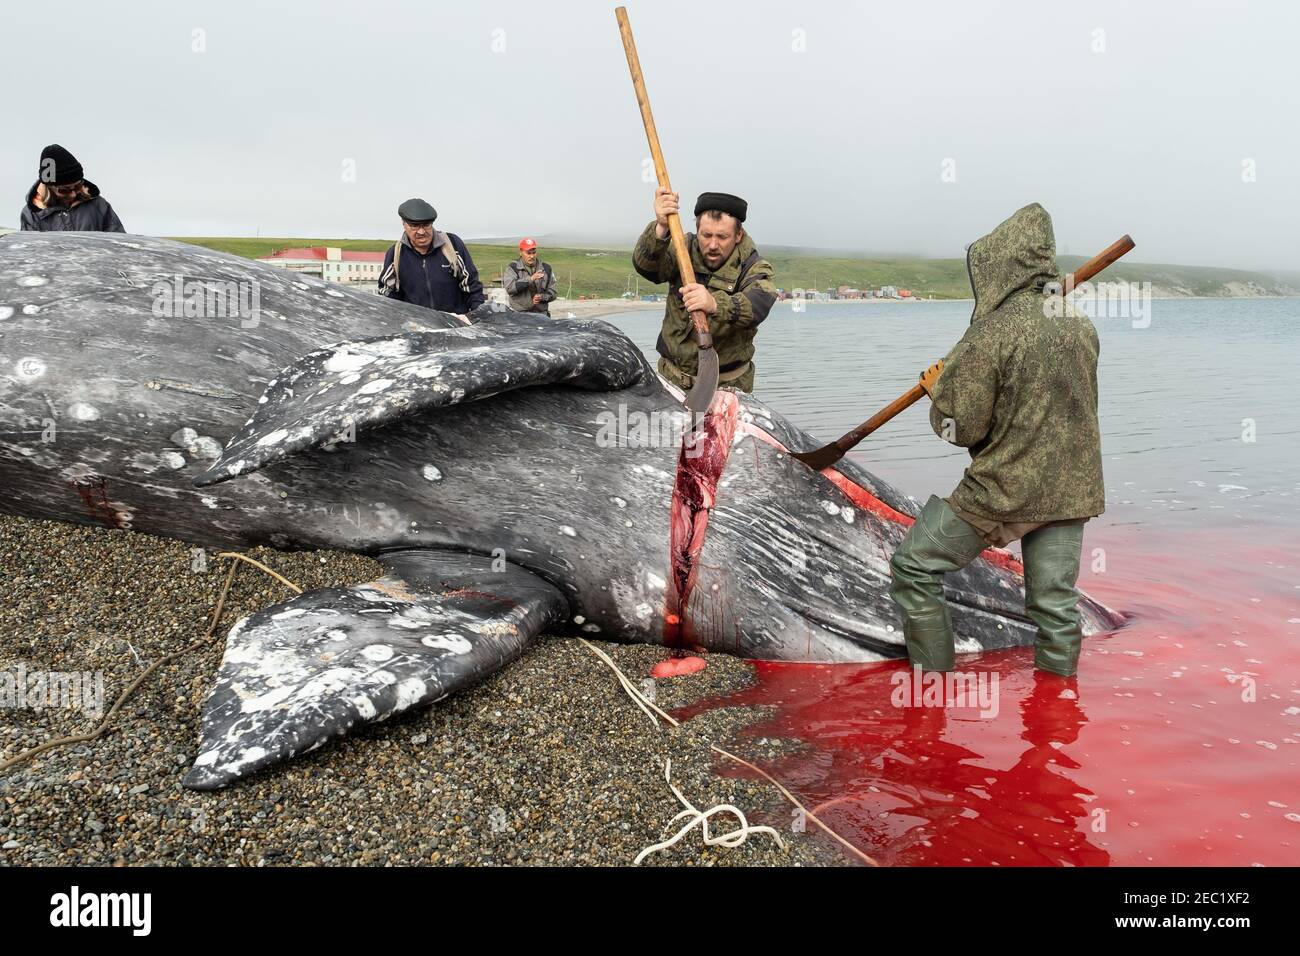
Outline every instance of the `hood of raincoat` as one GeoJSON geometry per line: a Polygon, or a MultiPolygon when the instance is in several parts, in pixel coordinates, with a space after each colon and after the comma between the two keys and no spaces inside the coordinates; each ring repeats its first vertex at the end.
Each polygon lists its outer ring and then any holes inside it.
{"type": "Polygon", "coordinates": [[[967,251],[967,268],[975,303],[971,318],[973,324],[1020,297],[1037,307],[1046,284],[1059,279],[1056,264],[1056,248],[1051,217],[1041,205],[1033,203],[1020,209],[990,232],[970,245],[967,251]]]}

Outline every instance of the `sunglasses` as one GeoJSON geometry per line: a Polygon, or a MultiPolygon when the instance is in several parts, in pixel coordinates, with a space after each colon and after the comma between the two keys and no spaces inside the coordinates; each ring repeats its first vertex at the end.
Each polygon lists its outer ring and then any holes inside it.
{"type": "Polygon", "coordinates": [[[83,187],[81,182],[68,185],[53,185],[49,187],[54,194],[63,195],[70,195],[75,193],[83,187]]]}

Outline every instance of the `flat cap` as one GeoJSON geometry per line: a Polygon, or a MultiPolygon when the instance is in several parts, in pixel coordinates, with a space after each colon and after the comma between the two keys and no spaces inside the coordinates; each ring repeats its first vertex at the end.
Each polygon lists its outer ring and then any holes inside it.
{"type": "Polygon", "coordinates": [[[418,198],[411,198],[402,203],[398,209],[399,216],[405,221],[415,223],[433,222],[437,216],[436,210],[425,200],[418,198]]]}
{"type": "Polygon", "coordinates": [[[744,223],[747,213],[747,202],[736,195],[718,192],[705,192],[700,195],[695,206],[694,215],[698,217],[705,211],[714,210],[729,214],[736,218],[740,222],[744,223]]]}

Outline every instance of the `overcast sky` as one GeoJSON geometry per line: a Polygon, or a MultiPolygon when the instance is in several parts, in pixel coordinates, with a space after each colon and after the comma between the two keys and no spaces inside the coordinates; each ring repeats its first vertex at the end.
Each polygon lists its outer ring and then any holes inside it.
{"type": "MultiPolygon", "coordinates": [[[[763,243],[950,257],[1027,201],[1041,201],[1054,216],[1060,251],[1089,255],[1129,231],[1139,244],[1134,261],[1300,270],[1300,3],[1093,2],[678,2],[630,0],[630,12],[673,183],[691,201],[700,190],[730,190],[750,200],[750,232],[763,243]]],[[[438,225],[469,238],[529,234],[631,241],[650,216],[651,185],[642,179],[646,147],[610,2],[275,2],[5,3],[0,9],[0,65],[10,105],[0,153],[0,225],[14,226],[45,144],[58,141],[75,154],[132,231],[160,235],[239,235],[382,238],[397,235],[397,203],[420,194],[439,209],[438,225]]]]}

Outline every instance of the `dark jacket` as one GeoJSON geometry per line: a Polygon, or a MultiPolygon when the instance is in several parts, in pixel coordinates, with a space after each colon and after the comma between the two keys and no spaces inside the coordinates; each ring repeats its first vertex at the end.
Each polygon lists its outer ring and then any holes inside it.
{"type": "Polygon", "coordinates": [[[969,328],[945,359],[945,367],[932,390],[931,425],[939,436],[970,450],[971,462],[949,500],[955,507],[984,518],[1007,522],[1042,522],[1093,517],[1104,512],[1105,500],[1097,407],[1099,339],[1088,317],[1046,308],[1044,284],[1058,280],[1052,220],[1041,206],[1031,203],[968,248],[967,263],[975,304],[969,328]]]}
{"type": "MultiPolygon", "coordinates": [[[[754,356],[754,341],[758,328],[777,299],[772,266],[760,256],[747,231],[729,258],[714,272],[705,264],[693,234],[687,234],[686,239],[697,282],[709,289],[718,305],[717,311],[709,317],[709,326],[722,373],[746,366],[754,356]]],[[[656,346],[659,353],[688,375],[695,375],[698,370],[698,349],[693,326],[680,293],[680,273],[669,236],[659,240],[652,220],[640,236],[633,253],[633,266],[641,276],[654,283],[669,283],[666,312],[656,346]]]]}
{"type": "Polygon", "coordinates": [[[467,314],[487,301],[477,270],[463,241],[457,235],[436,231],[428,253],[422,254],[413,248],[404,234],[399,243],[388,249],[378,282],[380,294],[413,304],[445,312],[467,314]],[[400,249],[400,257],[395,266],[394,253],[400,249]]]}
{"type": "Polygon", "coordinates": [[[511,309],[522,312],[536,312],[549,314],[549,303],[557,298],[557,289],[555,276],[551,266],[539,260],[536,268],[529,268],[520,257],[507,265],[503,272],[503,287],[509,297],[511,309]],[[531,277],[535,271],[542,271],[545,278],[540,282],[534,282],[531,277]],[[542,300],[540,305],[534,306],[532,299],[533,294],[541,294],[542,300]]]}
{"type": "Polygon", "coordinates": [[[83,180],[83,194],[72,207],[60,206],[50,206],[41,210],[35,203],[39,181],[32,186],[26,197],[26,203],[20,215],[20,229],[24,231],[95,231],[124,233],[126,230],[109,203],[100,194],[99,187],[87,180],[83,180]]]}

